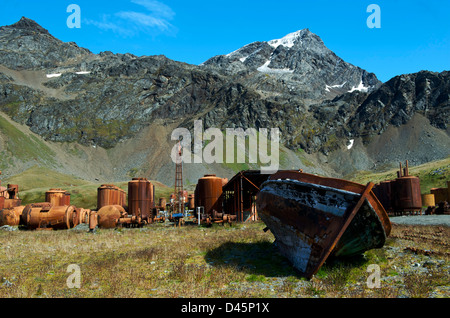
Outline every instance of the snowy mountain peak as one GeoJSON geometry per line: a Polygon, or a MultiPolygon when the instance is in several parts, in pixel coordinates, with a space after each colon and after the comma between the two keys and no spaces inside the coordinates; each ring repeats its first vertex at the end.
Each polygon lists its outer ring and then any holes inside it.
{"type": "Polygon", "coordinates": [[[275,39],[267,42],[268,44],[274,48],[276,48],[281,45],[286,47],[289,48],[293,47],[298,41],[301,41],[301,39],[305,34],[310,33],[309,29],[304,29],[288,34],[280,39],[275,39]]]}
{"type": "Polygon", "coordinates": [[[275,91],[282,91],[294,96],[300,92],[305,99],[316,100],[323,98],[331,99],[338,95],[354,91],[369,92],[380,84],[375,75],[344,61],[330,50],[326,46],[319,36],[313,33],[308,28],[290,33],[281,38],[268,41],[259,41],[248,44],[226,55],[215,56],[201,65],[232,76],[245,74],[246,79],[250,74],[254,75],[249,80],[259,91],[263,91],[269,96],[275,91]]]}

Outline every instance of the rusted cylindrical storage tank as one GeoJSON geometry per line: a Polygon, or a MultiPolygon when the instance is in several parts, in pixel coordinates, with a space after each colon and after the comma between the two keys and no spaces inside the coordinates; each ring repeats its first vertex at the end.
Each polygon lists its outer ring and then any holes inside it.
{"type": "Polygon", "coordinates": [[[166,198],[162,197],[160,197],[159,200],[159,206],[161,210],[165,210],[166,209],[166,205],[167,203],[166,198]]]}
{"type": "Polygon", "coordinates": [[[195,208],[195,198],[193,194],[189,194],[188,197],[188,209],[190,210],[194,210],[195,208]]]}
{"type": "Polygon", "coordinates": [[[205,213],[211,215],[213,210],[221,213],[221,203],[219,199],[222,193],[222,178],[217,177],[211,174],[212,175],[206,175],[198,180],[195,195],[196,206],[203,206],[205,213]]]}
{"type": "Polygon", "coordinates": [[[420,187],[420,179],[416,177],[412,176],[405,176],[396,179],[391,185],[393,200],[393,207],[395,211],[402,211],[406,212],[411,211],[420,211],[422,207],[422,199],[420,187]]]}
{"type": "Polygon", "coordinates": [[[448,188],[432,188],[430,191],[430,193],[434,195],[436,205],[440,203],[441,202],[447,201],[448,197],[448,188]]]}
{"type": "Polygon", "coordinates": [[[21,206],[17,207],[0,210],[0,226],[6,225],[13,226],[17,226],[21,224],[21,216],[25,206],[21,206]]]}
{"type": "Polygon", "coordinates": [[[69,229],[79,224],[79,218],[78,213],[76,207],[72,206],[53,206],[50,204],[45,204],[40,203],[27,205],[23,211],[23,215],[25,215],[26,220],[26,224],[29,229],[50,228],[58,230],[59,229],[69,229]]]}
{"type": "Polygon", "coordinates": [[[381,182],[373,188],[373,191],[387,212],[392,211],[392,196],[391,181],[385,181],[381,182]]]}
{"type": "Polygon", "coordinates": [[[98,191],[97,196],[97,210],[100,210],[102,207],[110,205],[117,205],[126,206],[126,195],[125,191],[114,185],[110,184],[104,184],[99,187],[97,191],[98,191]]]}
{"type": "Polygon", "coordinates": [[[422,205],[425,207],[432,207],[436,206],[434,194],[423,194],[422,197],[422,205]]]}
{"type": "Polygon", "coordinates": [[[151,220],[151,212],[154,205],[153,198],[153,187],[152,183],[145,178],[133,178],[128,184],[128,213],[134,216],[140,216],[144,219],[151,220]]]}
{"type": "Polygon", "coordinates": [[[60,189],[51,189],[45,193],[45,201],[50,203],[54,205],[55,206],[61,206],[70,205],[70,196],[69,194],[69,199],[67,199],[67,191],[60,189]],[[67,204],[67,201],[69,201],[69,204],[67,204]]]}
{"type": "Polygon", "coordinates": [[[98,225],[100,228],[104,228],[108,229],[116,227],[120,218],[126,214],[126,212],[124,208],[120,205],[108,205],[110,206],[105,206],[100,209],[97,213],[98,221],[98,225]]]}

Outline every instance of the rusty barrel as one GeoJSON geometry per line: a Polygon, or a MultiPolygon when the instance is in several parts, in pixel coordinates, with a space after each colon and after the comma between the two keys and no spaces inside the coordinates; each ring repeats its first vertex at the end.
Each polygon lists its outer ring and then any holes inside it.
{"type": "Polygon", "coordinates": [[[134,216],[140,216],[144,219],[151,221],[151,212],[154,205],[154,188],[151,182],[144,178],[133,178],[128,184],[128,213],[134,216]]]}
{"type": "Polygon", "coordinates": [[[422,197],[422,205],[425,207],[432,207],[436,206],[434,194],[423,194],[422,197]]]}
{"type": "Polygon", "coordinates": [[[222,178],[217,177],[213,174],[209,174],[211,175],[206,175],[198,180],[194,196],[195,196],[196,207],[203,206],[205,213],[211,215],[214,210],[218,212],[222,210],[221,205],[220,199],[222,192],[222,178]]]}

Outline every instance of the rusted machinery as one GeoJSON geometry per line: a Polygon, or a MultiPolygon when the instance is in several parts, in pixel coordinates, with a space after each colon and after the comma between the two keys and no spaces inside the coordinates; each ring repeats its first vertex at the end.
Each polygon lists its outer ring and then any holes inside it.
{"type": "MultiPolygon", "coordinates": [[[[155,186],[145,178],[134,178],[128,184],[128,203],[127,199],[127,193],[122,189],[112,184],[103,184],[97,190],[97,210],[93,211],[76,207],[70,204],[70,195],[67,191],[57,188],[52,188],[45,193],[45,202],[29,204],[21,207],[21,201],[18,197],[18,185],[10,185],[6,188],[0,188],[0,225],[22,225],[29,229],[70,229],[82,223],[88,224],[91,230],[98,226],[102,228],[112,228],[120,226],[134,227],[152,223],[154,219],[160,222],[166,218],[163,216],[153,217],[154,210],[158,210],[154,203],[155,186]]],[[[165,198],[159,201],[162,209],[166,208],[165,198]]]]}
{"type": "Polygon", "coordinates": [[[23,206],[17,206],[19,207],[7,208],[0,210],[0,226],[6,225],[13,226],[17,226],[21,224],[21,220],[22,212],[23,211],[25,207],[23,206]]]}
{"type": "Polygon", "coordinates": [[[96,226],[108,229],[118,227],[139,227],[148,224],[153,223],[154,218],[152,213],[155,206],[154,201],[154,195],[155,189],[153,184],[145,178],[133,178],[128,184],[128,206],[126,203],[126,192],[115,185],[102,185],[98,190],[98,205],[99,207],[97,211],[92,211],[89,217],[89,226],[92,231],[96,226]]]}
{"type": "Polygon", "coordinates": [[[21,200],[18,195],[19,191],[19,186],[17,185],[12,184],[8,184],[6,188],[2,187],[0,187],[0,209],[17,207],[21,205],[21,200]]]}
{"type": "Polygon", "coordinates": [[[211,226],[214,224],[221,224],[223,225],[228,224],[231,226],[233,222],[236,222],[236,215],[232,215],[220,212],[213,210],[212,214],[200,213],[200,215],[196,214],[195,217],[193,214],[193,223],[196,224],[207,226],[211,226]]]}
{"type": "Polygon", "coordinates": [[[99,211],[92,211],[89,216],[89,225],[90,229],[95,229],[96,225],[100,228],[109,229],[118,227],[123,226],[127,226],[135,224],[137,225],[141,224],[141,218],[133,216],[129,216],[123,207],[119,205],[110,205],[102,207],[99,211]]]}

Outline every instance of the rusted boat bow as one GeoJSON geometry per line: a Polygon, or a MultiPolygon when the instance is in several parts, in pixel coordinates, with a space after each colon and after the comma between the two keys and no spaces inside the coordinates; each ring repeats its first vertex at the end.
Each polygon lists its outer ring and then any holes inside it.
{"type": "Polygon", "coordinates": [[[377,198],[372,191],[373,184],[369,182],[367,186],[341,179],[327,178],[295,171],[281,171],[271,176],[262,186],[256,201],[258,214],[276,238],[276,244],[282,254],[290,260],[294,267],[300,271],[305,277],[310,278],[316,273],[330,255],[341,256],[348,256],[360,254],[370,249],[382,247],[391,230],[391,224],[386,212],[377,198]]]}

